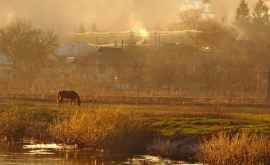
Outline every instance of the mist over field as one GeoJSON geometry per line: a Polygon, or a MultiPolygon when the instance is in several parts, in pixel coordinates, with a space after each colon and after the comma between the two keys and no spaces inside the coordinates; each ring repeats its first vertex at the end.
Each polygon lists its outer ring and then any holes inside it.
{"type": "MultiPolygon", "coordinates": [[[[214,12],[217,19],[225,19],[229,22],[233,21],[234,12],[240,1],[240,0],[175,0],[99,0],[45,0],[47,1],[39,0],[0,0],[0,18],[1,24],[6,24],[17,18],[21,18],[29,20],[35,24],[44,27],[44,26],[65,33],[73,31],[81,24],[85,24],[89,26],[95,23],[99,29],[106,30],[114,30],[116,31],[129,29],[133,26],[138,24],[147,28],[156,28],[167,24],[176,20],[178,17],[179,10],[192,7],[203,7],[203,4],[207,3],[211,5],[211,10],[214,12]]],[[[248,0],[249,5],[253,5],[257,0],[248,0]]]]}
{"type": "Polygon", "coordinates": [[[188,91],[189,95],[214,95],[208,91],[213,91],[215,95],[231,95],[227,90],[238,91],[237,95],[254,95],[264,97],[267,86],[267,76],[266,76],[268,52],[268,32],[270,24],[270,18],[268,13],[269,0],[172,0],[76,0],[24,0],[0,0],[0,51],[8,66],[3,67],[3,87],[7,87],[12,91],[29,89],[34,92],[54,91],[60,88],[76,89],[85,92],[83,88],[99,91],[106,88],[121,92],[134,91],[159,90],[169,94],[183,95],[184,91],[188,91]],[[12,79],[17,79],[23,82],[18,84],[12,79]],[[241,70],[248,70],[245,76],[241,70]],[[213,81],[216,86],[214,90],[212,85],[213,81]],[[44,78],[51,80],[45,83],[44,78]],[[255,11],[257,5],[262,6],[255,11]],[[228,76],[225,82],[222,78],[228,76]],[[56,78],[60,83],[55,83],[56,78]],[[253,16],[256,11],[257,17],[253,16]],[[201,92],[205,88],[205,93],[201,92]]]}
{"type": "Polygon", "coordinates": [[[48,0],[44,1],[40,0],[29,0],[25,1],[17,0],[1,0],[0,21],[6,23],[17,17],[27,18],[36,24],[43,25],[55,28],[60,31],[62,30],[67,31],[74,30],[80,23],[90,24],[90,25],[94,23],[102,29],[119,30],[128,28],[138,22],[142,23],[150,27],[165,23],[169,21],[177,15],[178,9],[181,3],[177,0],[163,1],[165,0],[150,0],[146,1],[142,0],[113,0],[115,1],[107,0],[48,0]]]}

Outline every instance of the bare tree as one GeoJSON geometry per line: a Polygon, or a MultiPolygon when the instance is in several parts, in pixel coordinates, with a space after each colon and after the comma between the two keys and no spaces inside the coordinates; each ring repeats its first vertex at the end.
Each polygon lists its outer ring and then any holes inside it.
{"type": "Polygon", "coordinates": [[[15,72],[15,77],[23,82],[25,88],[27,86],[33,81],[35,76],[40,72],[40,70],[48,64],[48,55],[53,54],[54,51],[57,45],[57,37],[54,32],[50,31],[46,31],[39,28],[34,27],[29,23],[25,21],[18,20],[0,29],[0,50],[8,56],[8,58],[12,64],[13,69],[15,72]]]}

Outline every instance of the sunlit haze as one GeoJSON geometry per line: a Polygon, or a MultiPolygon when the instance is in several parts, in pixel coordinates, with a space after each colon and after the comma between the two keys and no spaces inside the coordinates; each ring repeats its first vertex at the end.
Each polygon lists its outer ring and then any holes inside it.
{"type": "MultiPolygon", "coordinates": [[[[17,18],[21,18],[26,19],[42,27],[46,27],[57,30],[59,32],[63,32],[67,33],[75,30],[81,24],[92,26],[94,23],[100,30],[113,31],[126,30],[131,29],[139,23],[144,28],[151,29],[163,27],[172,22],[177,21],[179,10],[190,8],[204,8],[206,3],[208,10],[212,10],[209,12],[214,12],[218,19],[225,17],[229,20],[233,18],[233,11],[239,3],[239,0],[214,0],[210,1],[200,0],[112,0],[52,0],[0,0],[0,20],[1,24],[6,24],[17,18]]],[[[254,0],[248,0],[252,6],[256,1],[254,0]]]]}

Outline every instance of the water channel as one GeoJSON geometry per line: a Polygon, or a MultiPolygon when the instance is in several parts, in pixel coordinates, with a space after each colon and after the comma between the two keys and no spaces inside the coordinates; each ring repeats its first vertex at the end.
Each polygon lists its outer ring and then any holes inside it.
{"type": "Polygon", "coordinates": [[[181,161],[171,160],[149,155],[131,155],[123,153],[106,153],[101,151],[97,151],[79,150],[73,149],[77,146],[71,146],[55,144],[25,144],[23,145],[16,145],[13,147],[7,147],[7,145],[2,145],[0,148],[0,164],[7,165],[176,165],[180,164],[185,165],[191,165],[181,161]]]}

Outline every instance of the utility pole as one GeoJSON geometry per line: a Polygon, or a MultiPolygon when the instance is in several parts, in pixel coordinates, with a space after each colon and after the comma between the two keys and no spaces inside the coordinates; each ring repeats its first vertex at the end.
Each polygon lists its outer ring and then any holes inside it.
{"type": "Polygon", "coordinates": [[[158,46],[159,50],[161,46],[161,35],[162,34],[158,33],[158,46]]]}
{"type": "Polygon", "coordinates": [[[157,38],[157,32],[155,32],[154,35],[154,42],[155,48],[158,48],[158,38],[157,40],[158,36],[157,38]]]}

